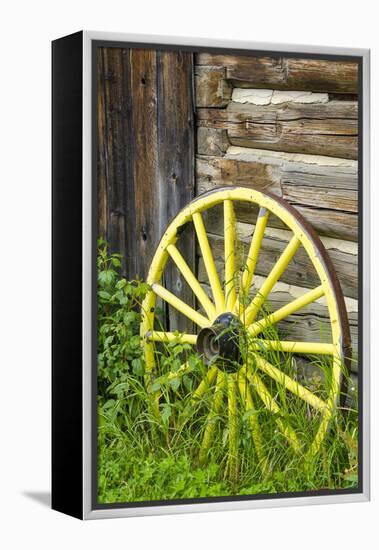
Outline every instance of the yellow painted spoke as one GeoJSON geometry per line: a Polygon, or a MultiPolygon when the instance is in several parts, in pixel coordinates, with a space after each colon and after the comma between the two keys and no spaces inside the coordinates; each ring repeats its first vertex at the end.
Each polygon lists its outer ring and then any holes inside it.
{"type": "Polygon", "coordinates": [[[229,449],[229,460],[228,464],[229,474],[232,479],[236,479],[238,472],[238,427],[237,410],[236,387],[236,380],[235,375],[229,373],[228,380],[228,427],[229,431],[228,435],[229,449]]]}
{"type": "Polygon", "coordinates": [[[262,380],[256,372],[251,372],[250,368],[247,374],[248,381],[250,381],[258,395],[267,409],[277,416],[275,420],[280,430],[294,449],[296,451],[300,451],[300,445],[298,439],[294,430],[284,421],[280,407],[272,396],[262,380]]]}
{"type": "Polygon", "coordinates": [[[331,386],[331,390],[329,394],[328,403],[320,425],[315,438],[307,454],[307,458],[314,456],[319,449],[327,431],[329,422],[335,408],[339,393],[341,370],[341,360],[337,352],[334,356],[333,367],[333,374],[331,386]]]}
{"type": "Polygon", "coordinates": [[[146,339],[145,346],[145,372],[148,373],[152,373],[154,369],[155,364],[154,353],[154,346],[147,340],[146,339]]]}
{"type": "Polygon", "coordinates": [[[214,306],[191,270],[179,251],[174,244],[172,244],[167,247],[167,251],[173,260],[197,298],[200,303],[203,307],[210,320],[213,320],[216,316],[216,310],[214,306]]]}
{"type": "Polygon", "coordinates": [[[200,212],[195,212],[192,217],[200,248],[202,255],[215,302],[217,312],[221,313],[224,309],[225,304],[224,297],[220,281],[217,272],[207,236],[205,229],[203,220],[200,212]]]}
{"type": "Polygon", "coordinates": [[[219,371],[217,375],[217,379],[214,397],[212,407],[207,419],[199,455],[200,462],[204,462],[206,458],[207,452],[212,442],[219,414],[221,410],[223,401],[223,393],[225,385],[225,375],[223,372],[219,371]]]}
{"type": "Polygon", "coordinates": [[[300,245],[299,239],[294,235],[282,253],[277,262],[271,271],[260,289],[243,315],[243,322],[248,325],[253,322],[260,308],[264,302],[294,256],[300,245]]]}
{"type": "Polygon", "coordinates": [[[249,326],[248,329],[250,336],[254,337],[268,327],[278,322],[318,299],[324,295],[324,290],[322,284],[320,286],[306,293],[302,296],[294,300],[261,320],[257,321],[249,326]]]}
{"type": "Polygon", "coordinates": [[[267,459],[264,454],[263,447],[264,449],[264,444],[260,428],[259,423],[257,412],[254,406],[250,391],[246,380],[241,374],[241,370],[238,377],[238,385],[241,397],[244,404],[246,412],[252,412],[249,416],[249,420],[251,431],[252,436],[257,455],[261,465],[262,469],[266,470],[267,466],[267,459]]]}
{"type": "Polygon", "coordinates": [[[203,379],[200,383],[196,390],[194,391],[191,400],[192,404],[193,403],[202,398],[213,382],[216,376],[218,371],[217,367],[214,365],[210,367],[203,379]]]}
{"type": "Polygon", "coordinates": [[[236,237],[235,220],[234,208],[231,200],[224,200],[224,244],[225,266],[225,306],[228,311],[232,311],[236,301],[235,278],[235,241],[236,237]]]}
{"type": "Polygon", "coordinates": [[[316,409],[323,412],[327,409],[328,406],[326,402],[321,399],[309,390],[271,364],[265,359],[254,353],[253,355],[259,369],[269,376],[279,384],[285,387],[289,391],[316,409]]]}
{"type": "Polygon", "coordinates": [[[327,431],[330,418],[331,418],[331,411],[327,412],[323,415],[322,421],[317,432],[316,436],[311,445],[307,454],[306,458],[313,457],[318,451],[327,431]]]}
{"type": "Polygon", "coordinates": [[[160,285],[156,283],[152,284],[152,288],[156,295],[161,298],[184,315],[202,328],[210,326],[210,321],[205,317],[186,304],[169,291],[160,285]]]}
{"type": "Polygon", "coordinates": [[[278,340],[271,341],[262,339],[256,342],[252,342],[249,347],[252,351],[267,350],[280,351],[299,354],[332,355],[336,352],[336,348],[333,344],[313,342],[276,341],[278,340]]]}
{"type": "Polygon", "coordinates": [[[242,280],[239,293],[239,297],[235,305],[235,312],[239,315],[241,303],[240,303],[243,298],[247,297],[251,286],[259,253],[268,219],[269,213],[264,207],[260,208],[256,224],[246,261],[246,264],[242,276],[242,280]]]}
{"type": "Polygon", "coordinates": [[[190,367],[188,363],[189,362],[186,362],[180,366],[177,371],[173,371],[168,374],[168,377],[167,375],[168,380],[172,380],[179,377],[183,375],[187,372],[190,371],[190,367]]]}
{"type": "Polygon", "coordinates": [[[176,341],[179,343],[187,343],[195,346],[197,339],[197,335],[184,333],[177,334],[172,332],[156,331],[151,331],[147,333],[147,339],[150,341],[168,343],[176,341]]]}

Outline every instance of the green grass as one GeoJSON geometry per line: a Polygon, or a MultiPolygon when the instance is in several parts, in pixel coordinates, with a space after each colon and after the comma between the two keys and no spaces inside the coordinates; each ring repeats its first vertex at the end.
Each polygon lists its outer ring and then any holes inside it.
{"type": "MultiPolygon", "coordinates": [[[[237,420],[238,454],[237,475],[231,476],[228,464],[228,425],[227,402],[215,420],[214,438],[203,462],[199,462],[199,452],[213,396],[213,388],[209,389],[200,401],[191,403],[191,394],[208,370],[191,346],[177,342],[158,346],[158,373],[149,391],[145,386],[143,358],[138,335],[140,318],[139,305],[149,287],[140,281],[128,282],[118,276],[119,259],[117,255],[109,256],[106,243],[100,241],[98,263],[99,279],[98,312],[98,502],[109,503],[271,493],[355,487],[357,483],[357,409],[336,412],[319,453],[310,461],[305,461],[303,453],[295,453],[278,428],[275,415],[269,413],[254,394],[255,413],[245,411],[242,399],[238,398],[238,415],[237,420]],[[258,415],[269,467],[265,469],[260,465],[252,437],[249,418],[252,413],[258,415]],[[157,416],[152,405],[152,392],[160,391],[162,395],[157,416]],[[183,373],[178,370],[185,359],[190,364],[190,372],[183,373]],[[167,373],[178,371],[177,376],[169,378],[167,373]]],[[[312,441],[319,423],[319,414],[297,398],[288,394],[267,377],[262,376],[263,381],[281,406],[281,417],[291,425],[306,449],[312,441]]],[[[289,354],[267,350],[267,360],[292,376],[297,376],[296,361],[289,354]]],[[[312,390],[323,398],[324,374],[329,372],[329,364],[318,361],[316,367],[321,374],[312,381],[312,390]]],[[[275,329],[271,328],[263,337],[273,340],[280,337],[275,329]]]]}

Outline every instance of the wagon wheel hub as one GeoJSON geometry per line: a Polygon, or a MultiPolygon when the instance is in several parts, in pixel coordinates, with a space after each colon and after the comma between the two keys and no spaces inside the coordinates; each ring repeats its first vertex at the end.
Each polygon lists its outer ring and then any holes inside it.
{"type": "MultiPolygon", "coordinates": [[[[316,455],[325,436],[339,396],[342,380],[342,364],[348,372],[350,361],[345,351],[350,347],[350,336],[346,309],[338,280],[330,260],[320,240],[300,214],[281,198],[244,187],[231,186],[217,189],[197,198],[181,211],[166,230],[152,261],[147,282],[151,287],[142,304],[141,334],[144,345],[146,383],[152,398],[152,408],[158,418],[161,414],[160,401],[167,399],[167,393],[160,388],[155,391],[151,383],[157,370],[160,349],[156,345],[179,341],[196,348],[209,368],[193,371],[188,361],[168,374],[171,380],[185,374],[196,382],[191,391],[191,405],[199,404],[202,412],[209,406],[199,452],[200,463],[206,461],[218,424],[224,421],[223,408],[226,400],[228,455],[228,473],[234,478],[238,469],[239,428],[238,415],[246,413],[257,457],[262,471],[266,471],[270,461],[261,429],[261,423],[272,422],[294,451],[307,459],[316,455]],[[319,285],[279,307],[270,308],[270,297],[275,286],[283,277],[301,246],[303,255],[318,275],[319,285]],[[290,317],[322,297],[326,298],[331,335],[328,342],[313,342],[298,338],[294,321],[290,317]],[[326,377],[321,397],[297,380],[295,374],[285,368],[293,352],[307,357],[328,356],[327,365],[331,375],[326,377]],[[255,276],[262,255],[266,226],[271,217],[278,218],[290,232],[288,241],[260,286],[255,276]],[[205,281],[199,280],[176,245],[186,224],[193,228],[206,277],[205,281]],[[157,298],[188,320],[188,326],[198,326],[192,333],[155,330],[160,325],[154,314],[157,298]],[[223,251],[219,251],[217,267],[204,222],[206,212],[217,206],[223,207],[223,251]],[[162,285],[167,261],[173,262],[193,292],[191,303],[198,303],[196,309],[162,285]],[[250,203],[255,226],[249,243],[240,251],[235,209],[239,202],[250,203]],[[310,422],[316,431],[312,442],[305,447],[299,432],[303,432],[304,422],[310,422]],[[294,339],[283,339],[275,328],[281,321],[286,321],[294,339]],[[318,413],[310,416],[308,405],[318,413]],[[270,314],[261,316],[262,309],[270,314]],[[209,283],[208,292],[202,286],[209,283]]],[[[199,407],[192,406],[194,415],[199,407]]]]}
{"type": "Polygon", "coordinates": [[[216,361],[220,369],[226,372],[236,372],[242,364],[242,357],[241,350],[243,342],[243,326],[240,320],[233,313],[227,312],[218,316],[211,327],[202,328],[198,335],[196,345],[198,353],[203,357],[205,363],[209,365],[216,361]]]}

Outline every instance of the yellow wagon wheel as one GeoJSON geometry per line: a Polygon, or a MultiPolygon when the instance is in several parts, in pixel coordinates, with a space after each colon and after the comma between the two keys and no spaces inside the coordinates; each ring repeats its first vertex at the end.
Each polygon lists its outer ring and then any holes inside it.
{"type": "MultiPolygon", "coordinates": [[[[287,202],[267,192],[261,192],[243,187],[222,187],[198,196],[179,213],[166,230],[155,253],[146,281],[151,287],[143,301],[141,328],[145,356],[146,382],[151,391],[156,373],[156,347],[165,342],[179,341],[195,346],[207,368],[205,375],[192,394],[192,402],[200,399],[208,389],[214,393],[207,420],[203,429],[200,458],[205,459],[214,435],[215,421],[221,410],[227,414],[229,469],[235,468],[238,452],[237,416],[238,407],[242,406],[250,424],[251,434],[259,461],[266,464],[259,414],[253,414],[258,402],[266,412],[274,416],[277,428],[295,451],[311,458],[317,452],[326,434],[330,420],[339,402],[344,369],[348,373],[350,366],[350,333],[343,295],[332,263],[320,239],[303,217],[287,202]],[[331,340],[325,343],[282,339],[270,340],[262,336],[267,329],[322,297],[326,300],[331,330],[331,340]],[[269,314],[261,315],[268,297],[301,246],[304,249],[319,278],[319,285],[269,314]],[[322,397],[279,367],[272,364],[267,358],[267,350],[283,353],[329,357],[330,371],[322,397]],[[290,240],[256,294],[247,301],[269,216],[277,217],[291,233],[290,240]],[[188,265],[176,245],[185,224],[193,224],[211,290],[210,297],[188,265]],[[220,280],[203,220],[203,213],[217,206],[223,205],[224,233],[224,281],[220,280]],[[318,421],[311,444],[305,449],[296,430],[282,412],[280,395],[287,395],[307,413],[314,410],[318,421]],[[237,201],[260,208],[248,251],[242,266],[238,265],[237,238],[234,206],[237,201]],[[191,334],[167,332],[159,328],[156,317],[157,297],[191,321],[196,328],[191,334]],[[192,290],[199,307],[193,307],[161,285],[168,259],[172,260],[192,290]],[[242,353],[241,341],[247,343],[242,353]]],[[[159,414],[161,393],[152,391],[155,410],[159,414]]],[[[189,366],[184,363],[179,369],[184,372],[189,366]]]]}

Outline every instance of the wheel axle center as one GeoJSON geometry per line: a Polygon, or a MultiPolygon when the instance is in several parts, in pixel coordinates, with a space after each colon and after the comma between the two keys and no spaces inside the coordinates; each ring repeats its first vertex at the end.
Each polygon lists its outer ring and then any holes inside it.
{"type": "Polygon", "coordinates": [[[240,368],[241,358],[240,340],[242,329],[242,325],[239,319],[231,313],[227,312],[218,316],[211,327],[204,328],[199,332],[196,345],[198,353],[203,356],[204,362],[209,365],[217,359],[217,363],[220,368],[227,372],[235,372],[240,368]]]}

